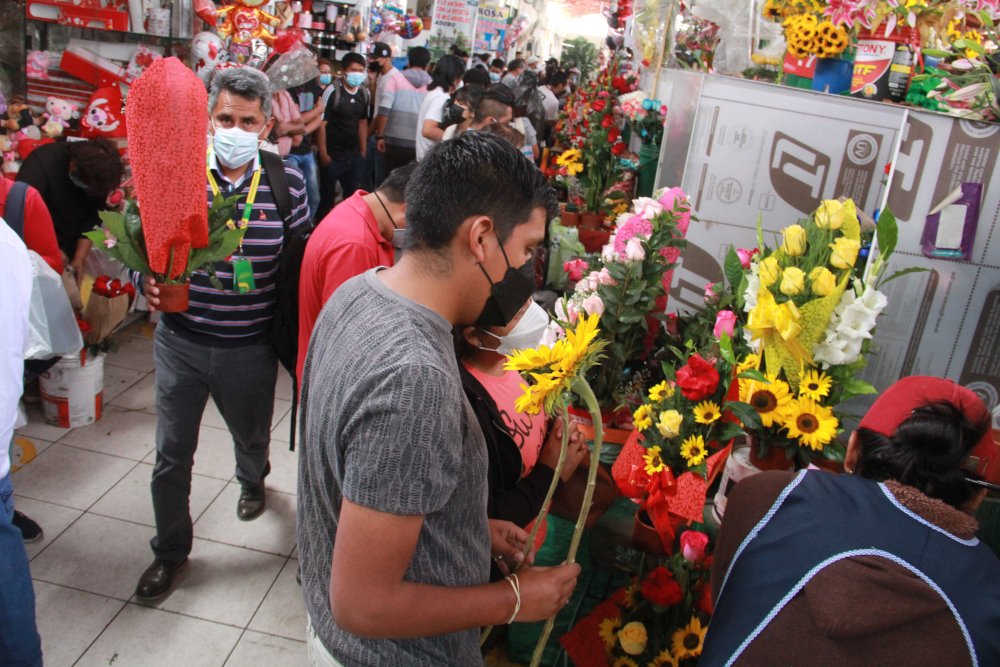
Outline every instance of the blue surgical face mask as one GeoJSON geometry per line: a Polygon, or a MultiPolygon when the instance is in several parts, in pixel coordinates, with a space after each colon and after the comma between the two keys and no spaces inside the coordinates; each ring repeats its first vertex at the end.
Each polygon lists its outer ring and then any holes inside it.
{"type": "Polygon", "coordinates": [[[259,148],[259,135],[241,129],[237,127],[225,128],[214,127],[215,133],[213,137],[213,149],[217,158],[222,165],[232,169],[240,167],[253,159],[259,148]]]}
{"type": "Polygon", "coordinates": [[[320,85],[327,86],[332,82],[332,74],[328,73],[323,73],[319,75],[319,81],[320,85]]]}
{"type": "Polygon", "coordinates": [[[350,72],[345,75],[345,81],[347,86],[353,88],[359,87],[365,82],[367,75],[362,72],[350,72]]]}
{"type": "Polygon", "coordinates": [[[498,83],[501,79],[500,74],[492,71],[489,74],[490,80],[494,83],[498,83]]]}

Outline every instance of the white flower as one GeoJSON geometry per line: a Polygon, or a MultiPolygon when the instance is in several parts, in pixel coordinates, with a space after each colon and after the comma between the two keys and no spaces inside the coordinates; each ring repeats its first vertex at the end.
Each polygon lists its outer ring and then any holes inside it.
{"type": "Polygon", "coordinates": [[[648,197],[638,197],[633,202],[633,208],[634,212],[647,220],[650,220],[657,215],[663,212],[663,206],[655,199],[648,197]]]}
{"type": "Polygon", "coordinates": [[[555,321],[550,321],[543,333],[541,341],[542,345],[552,346],[559,340],[565,337],[565,332],[561,326],[555,321]]]}
{"type": "Polygon", "coordinates": [[[570,321],[568,306],[568,302],[565,297],[561,297],[555,302],[554,311],[556,317],[559,321],[566,322],[570,321]]]}
{"type": "Polygon", "coordinates": [[[835,309],[824,335],[824,340],[813,347],[813,359],[826,367],[853,363],[861,358],[864,341],[873,337],[878,315],[884,310],[888,302],[886,296],[869,286],[864,287],[860,297],[855,291],[862,288],[859,282],[855,288],[845,291],[835,309]]]}
{"type": "Polygon", "coordinates": [[[614,249],[614,236],[612,236],[608,243],[602,248],[602,260],[606,263],[614,262],[620,259],[614,249]]]}
{"type": "Polygon", "coordinates": [[[604,302],[598,294],[594,293],[582,302],[582,307],[584,311],[586,311],[588,315],[602,315],[604,311],[604,302]]]}
{"type": "Polygon", "coordinates": [[[640,262],[645,259],[645,251],[642,245],[642,238],[638,236],[629,240],[626,245],[625,252],[625,259],[628,261],[635,261],[640,262]]]}
{"type": "Polygon", "coordinates": [[[760,288],[759,266],[756,261],[751,264],[750,272],[747,278],[747,286],[744,293],[744,312],[750,312],[757,304],[758,296],[760,288]]]}

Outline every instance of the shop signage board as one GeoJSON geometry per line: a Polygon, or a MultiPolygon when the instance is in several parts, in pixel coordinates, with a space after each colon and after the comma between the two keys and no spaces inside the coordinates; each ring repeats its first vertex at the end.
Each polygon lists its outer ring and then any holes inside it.
{"type": "Polygon", "coordinates": [[[476,37],[474,43],[475,51],[499,52],[504,50],[504,42],[507,26],[507,9],[492,5],[479,5],[478,10],[478,19],[476,25],[476,37]]]}
{"type": "MultiPolygon", "coordinates": [[[[706,283],[721,278],[721,266],[727,246],[755,247],[758,215],[768,244],[776,247],[778,231],[814,209],[820,199],[851,196],[868,215],[884,207],[887,200],[899,220],[900,240],[892,260],[892,270],[920,267],[930,271],[903,276],[884,287],[890,302],[880,321],[865,378],[881,389],[904,375],[925,374],[949,377],[977,391],[1000,419],[1000,178],[996,165],[1000,147],[1000,125],[960,121],[943,115],[736,79],[669,71],[660,82],[671,102],[657,182],[658,187],[680,184],[691,197],[700,222],[688,231],[689,245],[671,291],[672,309],[698,306],[706,283]],[[983,194],[972,260],[933,258],[924,255],[920,244],[928,214],[949,193],[966,181],[982,183],[983,194]],[[885,167],[891,163],[894,168],[887,178],[885,167]]],[[[861,401],[850,411],[859,413],[866,406],[861,401]]]]}
{"type": "Polygon", "coordinates": [[[457,34],[464,35],[468,41],[472,41],[477,18],[478,0],[435,0],[432,18],[431,34],[453,40],[457,34]]]}

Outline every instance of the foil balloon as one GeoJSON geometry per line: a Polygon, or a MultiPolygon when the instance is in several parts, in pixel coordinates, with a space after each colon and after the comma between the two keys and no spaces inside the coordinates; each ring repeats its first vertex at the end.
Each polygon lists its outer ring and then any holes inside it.
{"type": "Polygon", "coordinates": [[[210,83],[211,78],[217,65],[225,60],[225,52],[222,40],[215,32],[204,31],[195,35],[192,40],[190,52],[190,67],[206,86],[210,83]]]}
{"type": "Polygon", "coordinates": [[[396,26],[396,33],[402,38],[406,40],[413,39],[421,33],[423,28],[423,24],[421,19],[414,15],[404,15],[396,26]]]}
{"type": "Polygon", "coordinates": [[[384,23],[382,13],[377,9],[373,9],[371,15],[369,23],[369,32],[372,37],[379,35],[383,30],[384,23]]]}

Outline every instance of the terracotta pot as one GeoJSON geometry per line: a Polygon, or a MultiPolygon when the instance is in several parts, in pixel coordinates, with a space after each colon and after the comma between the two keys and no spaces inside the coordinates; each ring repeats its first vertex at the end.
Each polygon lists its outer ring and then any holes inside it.
{"type": "Polygon", "coordinates": [[[749,462],[760,470],[793,470],[795,466],[794,461],[787,458],[785,447],[769,446],[765,455],[761,456],[759,450],[760,450],[759,441],[756,437],[748,436],[747,439],[749,446],[749,462]]]}
{"type": "Polygon", "coordinates": [[[159,304],[156,309],[161,312],[183,312],[187,310],[189,306],[189,283],[181,284],[156,284],[159,291],[159,304]]]}
{"type": "Polygon", "coordinates": [[[570,211],[565,208],[562,208],[560,217],[562,225],[568,227],[577,227],[580,223],[581,214],[577,211],[570,211]]]}
{"type": "Polygon", "coordinates": [[[648,516],[644,511],[640,511],[635,516],[635,521],[633,530],[632,541],[634,547],[644,552],[655,555],[666,555],[666,551],[663,547],[659,534],[653,526],[648,516]]]}
{"type": "Polygon", "coordinates": [[[587,228],[582,222],[578,230],[579,240],[587,252],[592,253],[600,252],[603,247],[610,239],[611,232],[587,228]]]}
{"type": "Polygon", "coordinates": [[[592,230],[601,230],[603,225],[604,218],[604,214],[589,211],[581,212],[580,227],[592,230]]]}

